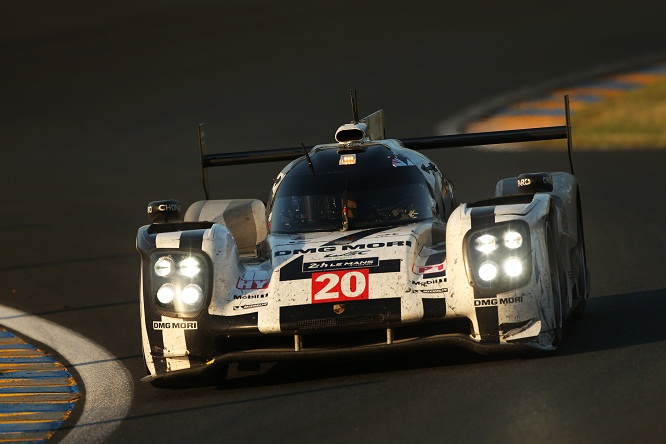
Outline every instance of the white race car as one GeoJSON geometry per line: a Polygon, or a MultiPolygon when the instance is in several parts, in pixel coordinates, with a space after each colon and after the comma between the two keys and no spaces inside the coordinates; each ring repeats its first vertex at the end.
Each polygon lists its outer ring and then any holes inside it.
{"type": "Polygon", "coordinates": [[[570,125],[565,126],[397,140],[385,138],[382,110],[369,116],[339,127],[335,143],[310,147],[205,155],[202,127],[199,132],[203,167],[281,160],[293,160],[276,177],[267,204],[257,199],[205,200],[192,204],[181,219],[178,201],[152,201],[147,210],[153,223],[138,229],[137,247],[142,259],[141,288],[141,323],[144,358],[149,375],[143,380],[166,383],[198,375],[233,362],[265,362],[385,352],[420,345],[460,345],[481,353],[545,351],[556,350],[566,317],[582,310],[589,293],[578,182],[572,173],[561,172],[524,174],[498,181],[494,197],[473,203],[458,203],[452,183],[421,151],[433,148],[568,138],[570,125]]]}

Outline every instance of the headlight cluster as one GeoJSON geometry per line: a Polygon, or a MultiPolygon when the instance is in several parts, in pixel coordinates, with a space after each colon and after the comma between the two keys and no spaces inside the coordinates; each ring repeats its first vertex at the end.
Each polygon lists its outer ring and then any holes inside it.
{"type": "Polygon", "coordinates": [[[181,252],[168,253],[162,252],[155,252],[152,256],[152,277],[154,302],[159,311],[171,316],[190,317],[196,316],[203,307],[208,295],[209,281],[209,268],[208,261],[202,253],[193,252],[189,253],[181,252]]]}
{"type": "Polygon", "coordinates": [[[499,293],[523,286],[528,282],[531,276],[531,251],[528,226],[523,220],[498,223],[490,227],[471,231],[465,236],[467,268],[474,286],[481,290],[494,293],[499,293]]]}

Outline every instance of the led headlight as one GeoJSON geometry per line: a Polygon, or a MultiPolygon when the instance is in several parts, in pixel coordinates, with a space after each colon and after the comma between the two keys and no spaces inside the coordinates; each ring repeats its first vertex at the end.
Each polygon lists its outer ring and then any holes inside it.
{"type": "Polygon", "coordinates": [[[498,268],[496,264],[492,262],[484,262],[479,268],[478,274],[481,279],[488,282],[496,278],[498,273],[498,268]]]}
{"type": "Polygon", "coordinates": [[[496,223],[485,227],[470,230],[465,237],[465,256],[466,266],[470,282],[479,291],[486,294],[496,294],[508,291],[525,285],[531,277],[532,262],[528,223],[520,220],[496,223]]]}
{"type": "Polygon", "coordinates": [[[155,263],[154,268],[155,274],[161,277],[169,277],[174,273],[175,269],[175,264],[172,258],[168,256],[163,256],[158,259],[155,263]]]}
{"type": "Polygon", "coordinates": [[[156,296],[159,302],[165,305],[171,304],[175,297],[177,293],[177,288],[172,284],[167,283],[161,286],[157,291],[156,296]]]}
{"type": "Polygon", "coordinates": [[[152,274],[150,282],[150,290],[152,294],[154,306],[158,313],[168,316],[186,318],[190,318],[198,316],[210,296],[212,286],[211,279],[212,266],[209,259],[203,252],[197,251],[165,250],[156,250],[152,255],[152,274]]]}
{"type": "Polygon", "coordinates": [[[182,289],[180,297],[181,301],[186,304],[191,306],[195,305],[201,301],[203,297],[203,293],[202,288],[195,284],[189,284],[182,289]]]}
{"type": "Polygon", "coordinates": [[[191,278],[195,276],[200,273],[201,269],[201,265],[197,259],[191,256],[185,258],[178,263],[178,272],[183,276],[191,278]]]}
{"type": "Polygon", "coordinates": [[[503,265],[504,270],[507,275],[512,278],[519,277],[523,270],[523,266],[520,259],[515,257],[511,257],[506,260],[503,265]]]}
{"type": "Polygon", "coordinates": [[[474,244],[474,248],[478,251],[482,253],[490,253],[494,251],[498,248],[497,239],[496,237],[490,234],[483,234],[475,239],[474,244]]]}
{"type": "Polygon", "coordinates": [[[503,238],[504,242],[504,246],[510,249],[515,249],[520,248],[523,242],[523,237],[519,232],[515,231],[506,231],[503,238]]]}

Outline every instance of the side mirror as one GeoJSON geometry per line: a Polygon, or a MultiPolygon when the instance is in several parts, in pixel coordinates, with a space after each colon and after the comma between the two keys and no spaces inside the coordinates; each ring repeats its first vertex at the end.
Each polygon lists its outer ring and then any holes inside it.
{"type": "Polygon", "coordinates": [[[166,223],[176,221],[181,221],[182,217],[180,211],[180,203],[176,200],[162,200],[158,201],[153,201],[148,204],[147,211],[151,223],[166,223]]]}
{"type": "Polygon", "coordinates": [[[542,173],[525,173],[518,176],[517,181],[518,189],[519,193],[553,192],[553,183],[552,174],[544,172],[542,173]]]}

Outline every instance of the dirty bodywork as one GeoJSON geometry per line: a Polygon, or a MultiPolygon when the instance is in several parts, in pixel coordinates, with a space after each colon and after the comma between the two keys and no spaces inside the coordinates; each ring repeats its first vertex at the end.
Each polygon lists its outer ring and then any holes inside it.
{"type": "Polygon", "coordinates": [[[568,137],[568,127],[557,127],[400,140],[385,138],[382,111],[338,128],[335,143],[301,148],[207,155],[201,128],[200,138],[203,167],[280,160],[292,160],[275,178],[267,203],[256,199],[196,201],[181,219],[177,201],[156,201],[148,205],[152,223],[139,229],[136,246],[142,258],[141,321],[144,357],[150,380],[189,375],[214,364],[250,361],[273,361],[369,354],[422,345],[454,344],[483,353],[547,351],[557,348],[566,317],[582,308],[589,292],[578,184],[573,173],[528,173],[499,181],[493,197],[473,203],[458,203],[452,182],[420,151],[443,147],[568,137]]]}

